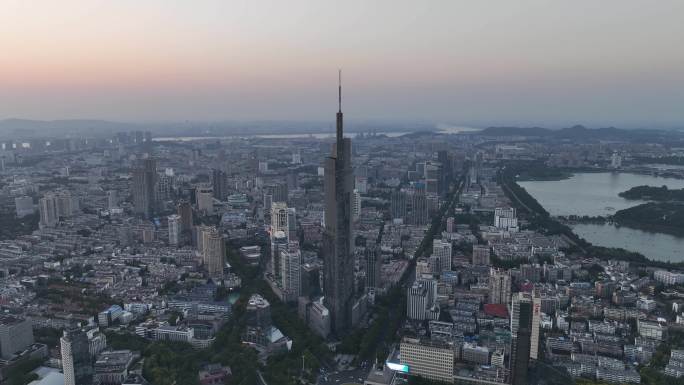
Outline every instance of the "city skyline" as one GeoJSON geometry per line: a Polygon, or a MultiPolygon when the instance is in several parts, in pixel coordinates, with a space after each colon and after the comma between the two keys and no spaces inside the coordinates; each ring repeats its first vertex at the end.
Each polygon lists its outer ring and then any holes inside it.
{"type": "Polygon", "coordinates": [[[663,1],[646,7],[638,1],[582,2],[548,4],[534,1],[499,4],[459,2],[357,2],[341,7],[329,2],[264,3],[260,5],[212,1],[195,4],[179,2],[92,2],[74,1],[36,5],[11,0],[0,5],[0,42],[8,53],[0,66],[0,118],[59,119],[89,118],[120,121],[323,120],[335,95],[330,92],[334,68],[343,67],[350,90],[346,110],[357,119],[443,122],[481,127],[491,125],[533,125],[555,127],[572,125],[670,128],[683,126],[684,116],[681,112],[684,52],[675,48],[683,28],[678,17],[684,9],[681,2],[663,1]]]}

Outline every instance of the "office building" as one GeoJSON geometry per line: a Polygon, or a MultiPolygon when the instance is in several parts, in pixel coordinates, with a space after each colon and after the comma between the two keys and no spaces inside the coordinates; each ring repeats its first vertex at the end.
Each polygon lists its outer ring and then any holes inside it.
{"type": "Polygon", "coordinates": [[[419,279],[413,282],[411,287],[407,289],[407,318],[414,320],[439,319],[439,311],[436,307],[435,301],[437,285],[434,280],[419,279]]]}
{"type": "Polygon", "coordinates": [[[496,304],[508,304],[511,297],[511,278],[509,272],[493,268],[490,269],[489,284],[489,303],[496,304]]]}
{"type": "Polygon", "coordinates": [[[404,220],[407,216],[407,194],[403,191],[395,190],[397,191],[393,191],[391,198],[390,207],[391,211],[392,219],[399,219],[404,220]]]}
{"type": "Polygon", "coordinates": [[[515,294],[512,299],[511,306],[511,312],[512,316],[511,321],[511,333],[515,334],[519,327],[518,321],[519,319],[518,313],[520,308],[520,303],[529,303],[531,307],[532,311],[531,315],[532,319],[530,326],[530,338],[529,357],[532,359],[538,359],[540,326],[541,320],[541,299],[536,292],[528,293],[519,292],[515,294]]]}
{"type": "Polygon", "coordinates": [[[32,198],[28,196],[21,196],[15,198],[15,210],[17,218],[22,218],[28,215],[32,215],[35,211],[32,198]]]}
{"type": "Polygon", "coordinates": [[[417,190],[410,195],[411,213],[409,217],[408,224],[419,226],[424,226],[429,224],[429,214],[428,201],[427,197],[424,192],[425,191],[417,190]]]}
{"type": "Polygon", "coordinates": [[[57,224],[59,219],[55,195],[51,193],[47,193],[39,201],[39,209],[40,219],[39,224],[40,228],[53,227],[57,224]]]}
{"type": "Polygon", "coordinates": [[[448,217],[446,221],[446,232],[450,233],[454,233],[456,229],[455,224],[455,218],[453,217],[448,217]]]}
{"type": "Polygon", "coordinates": [[[271,205],[271,235],[275,234],[276,232],[281,231],[289,236],[289,231],[288,208],[286,203],[282,202],[273,202],[271,205]]]}
{"type": "Polygon", "coordinates": [[[289,243],[288,239],[287,232],[279,230],[271,234],[271,259],[270,263],[269,270],[275,282],[280,282],[281,276],[281,251],[287,249],[289,243]]]}
{"type": "Polygon", "coordinates": [[[380,288],[381,278],[382,260],[381,249],[376,244],[372,244],[366,247],[364,254],[365,254],[366,264],[366,288],[380,288]]]}
{"type": "Polygon", "coordinates": [[[107,193],[108,205],[108,209],[118,208],[118,195],[116,190],[109,190],[107,193]]]}
{"type": "Polygon", "coordinates": [[[516,208],[495,208],[494,221],[494,226],[499,229],[513,232],[518,230],[518,224],[516,212],[516,208]]]}
{"type": "Polygon", "coordinates": [[[436,258],[439,262],[439,271],[448,271],[452,270],[452,246],[451,242],[440,240],[442,239],[434,239],[433,242],[433,251],[432,256],[436,258]]]}
{"type": "Polygon", "coordinates": [[[212,169],[212,177],[213,197],[220,201],[224,200],[228,194],[228,175],[223,170],[217,169],[212,169]]]}
{"type": "Polygon", "coordinates": [[[190,203],[186,200],[181,200],[177,207],[177,215],[179,215],[181,219],[181,233],[190,233],[194,225],[192,207],[190,203]]]}
{"type": "Polygon", "coordinates": [[[143,216],[144,218],[151,219],[154,215],[157,206],[156,199],[157,196],[156,191],[157,176],[156,167],[156,160],[149,158],[140,161],[138,165],[133,170],[133,176],[132,180],[134,208],[136,214],[143,216]]]}
{"type": "Polygon", "coordinates": [[[280,251],[280,259],[281,277],[280,282],[284,300],[288,302],[296,301],[301,293],[301,274],[302,264],[301,257],[302,257],[298,242],[294,241],[289,243],[287,247],[280,251]]]}
{"type": "Polygon", "coordinates": [[[472,265],[489,266],[490,264],[490,259],[491,251],[489,245],[478,245],[474,244],[472,251],[472,265]]]}
{"type": "Polygon", "coordinates": [[[180,244],[181,230],[181,216],[177,215],[178,214],[173,214],[168,217],[168,225],[169,245],[175,246],[180,244]]]}
{"type": "Polygon", "coordinates": [[[355,189],[354,188],[352,195],[352,220],[354,221],[358,220],[359,217],[361,212],[361,196],[359,192],[355,189]]]}
{"type": "Polygon", "coordinates": [[[3,359],[10,359],[17,353],[25,349],[34,343],[33,329],[30,321],[25,319],[18,318],[10,315],[0,315],[0,357],[3,359]]]}
{"type": "Polygon", "coordinates": [[[213,204],[214,194],[211,185],[206,184],[202,184],[196,188],[196,196],[197,206],[198,210],[206,215],[213,215],[214,211],[213,204]]]}
{"type": "Polygon", "coordinates": [[[400,363],[407,366],[409,375],[422,377],[431,380],[447,383],[453,383],[454,379],[454,348],[449,344],[439,341],[422,340],[406,337],[404,337],[400,344],[400,363]]]}
{"type": "Polygon", "coordinates": [[[352,203],[353,173],[351,161],[351,140],[343,136],[343,114],[341,110],[341,83],[338,89],[339,95],[339,109],[337,113],[336,134],[336,142],[331,156],[325,159],[324,183],[325,207],[325,226],[322,251],[324,262],[324,305],[329,310],[331,318],[331,331],[339,337],[347,332],[351,325],[351,308],[353,304],[353,295],[354,267],[352,250],[354,238],[352,232],[352,203]]]}
{"type": "Polygon", "coordinates": [[[63,335],[60,340],[60,346],[64,379],[64,385],[89,385],[93,384],[93,370],[89,348],[89,343],[86,333],[79,328],[64,329],[63,335]]]}
{"type": "Polygon", "coordinates": [[[140,353],[135,353],[129,350],[104,351],[98,356],[94,364],[94,371],[95,383],[102,385],[118,385],[123,384],[128,376],[130,368],[136,360],[140,357],[140,353]]]}
{"type": "Polygon", "coordinates": [[[512,313],[512,317],[511,321],[517,325],[515,332],[512,332],[511,357],[510,363],[511,377],[511,383],[514,385],[528,385],[527,377],[530,355],[532,320],[532,303],[528,302],[518,301],[517,306],[512,313]]]}

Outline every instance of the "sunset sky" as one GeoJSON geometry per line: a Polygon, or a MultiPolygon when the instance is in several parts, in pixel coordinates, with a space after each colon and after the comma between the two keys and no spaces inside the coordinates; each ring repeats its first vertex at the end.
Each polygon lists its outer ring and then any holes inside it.
{"type": "Polygon", "coordinates": [[[480,126],[503,124],[553,126],[573,125],[637,127],[684,127],[684,0],[633,1],[629,0],[576,1],[456,1],[350,0],[343,1],[115,0],[4,0],[0,2],[0,118],[45,119],[90,118],[126,121],[225,120],[331,120],[336,109],[337,67],[343,68],[344,110],[348,119],[417,120],[480,126]]]}

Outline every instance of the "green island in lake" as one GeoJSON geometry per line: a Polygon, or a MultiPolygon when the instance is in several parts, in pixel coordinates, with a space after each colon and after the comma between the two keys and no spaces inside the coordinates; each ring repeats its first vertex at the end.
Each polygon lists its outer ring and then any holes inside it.
{"type": "Polygon", "coordinates": [[[666,186],[659,187],[642,185],[643,186],[637,186],[618,194],[621,197],[630,200],[668,201],[684,201],[684,189],[670,189],[666,186]]]}
{"type": "Polygon", "coordinates": [[[656,187],[652,186],[637,186],[619,194],[622,198],[633,200],[649,200],[649,202],[625,209],[617,211],[612,217],[613,221],[620,225],[650,231],[667,233],[679,236],[684,236],[684,189],[668,189],[667,186],[656,187]]]}

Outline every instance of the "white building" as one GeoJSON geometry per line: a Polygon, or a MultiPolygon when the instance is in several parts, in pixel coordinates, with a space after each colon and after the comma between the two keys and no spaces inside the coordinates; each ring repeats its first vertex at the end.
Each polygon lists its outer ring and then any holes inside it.
{"type": "Polygon", "coordinates": [[[654,272],[654,279],[657,281],[662,283],[666,285],[675,285],[684,283],[684,274],[680,273],[672,272],[664,270],[658,270],[654,272]]]}
{"type": "Polygon", "coordinates": [[[168,217],[168,223],[169,245],[178,245],[180,236],[181,228],[181,218],[178,214],[173,214],[168,217]]]}
{"type": "Polygon", "coordinates": [[[518,223],[517,216],[515,208],[495,208],[494,225],[496,228],[512,232],[516,232],[518,229],[518,223]]]}
{"type": "Polygon", "coordinates": [[[453,347],[447,344],[431,341],[420,340],[406,337],[402,339],[400,346],[400,363],[409,367],[409,374],[447,383],[453,383],[454,379],[454,360],[455,356],[453,347]]]}
{"type": "Polygon", "coordinates": [[[435,309],[435,305],[434,301],[436,296],[436,292],[437,286],[435,281],[426,279],[417,279],[407,291],[407,318],[414,320],[438,319],[439,314],[439,310],[435,309]]]}

